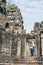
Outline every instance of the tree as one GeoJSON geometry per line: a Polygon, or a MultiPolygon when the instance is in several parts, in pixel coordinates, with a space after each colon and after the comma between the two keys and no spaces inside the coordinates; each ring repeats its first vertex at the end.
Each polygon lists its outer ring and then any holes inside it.
{"type": "Polygon", "coordinates": [[[9,10],[10,6],[11,8],[11,3],[7,3],[6,6],[6,11],[9,10]]]}

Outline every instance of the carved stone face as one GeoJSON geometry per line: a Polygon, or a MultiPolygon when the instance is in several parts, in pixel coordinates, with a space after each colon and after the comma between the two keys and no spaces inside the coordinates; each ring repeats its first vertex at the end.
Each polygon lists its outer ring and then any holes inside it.
{"type": "Polygon", "coordinates": [[[14,22],[16,23],[20,23],[20,20],[18,19],[14,22]]]}

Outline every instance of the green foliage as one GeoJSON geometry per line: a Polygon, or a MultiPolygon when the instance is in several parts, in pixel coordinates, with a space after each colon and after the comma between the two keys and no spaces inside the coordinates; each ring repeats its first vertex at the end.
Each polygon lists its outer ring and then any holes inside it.
{"type": "Polygon", "coordinates": [[[9,4],[8,2],[6,5],[6,11],[9,10],[9,9],[11,6],[10,2],[9,4]]]}

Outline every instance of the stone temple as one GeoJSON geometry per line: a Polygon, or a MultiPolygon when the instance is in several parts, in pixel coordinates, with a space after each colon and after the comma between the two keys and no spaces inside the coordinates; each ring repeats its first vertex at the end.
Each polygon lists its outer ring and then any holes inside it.
{"type": "Polygon", "coordinates": [[[9,8],[7,10],[6,7],[6,0],[0,0],[0,65],[43,65],[43,21],[40,22],[42,23],[36,22],[34,25],[34,27],[30,34],[25,32],[27,31],[24,29],[23,23],[23,19],[19,8],[17,8],[19,7],[14,4],[11,4],[9,8]]]}
{"type": "Polygon", "coordinates": [[[5,4],[6,6],[6,1],[2,1],[4,0],[0,1],[1,5],[0,3],[0,39],[1,37],[0,42],[0,57],[2,60],[3,61],[0,60],[0,62],[9,62],[13,61],[11,62],[18,61],[23,61],[21,60],[25,61],[26,57],[26,50],[25,52],[26,48],[26,40],[25,33],[26,35],[26,30],[24,30],[23,21],[23,19],[19,8],[14,4],[12,4],[10,8],[6,11],[5,4]],[[2,8],[2,6],[3,6],[3,7],[2,8]],[[4,9],[3,10],[3,8],[4,8],[4,9]],[[4,58],[3,59],[3,57],[4,57],[4,58]]]}

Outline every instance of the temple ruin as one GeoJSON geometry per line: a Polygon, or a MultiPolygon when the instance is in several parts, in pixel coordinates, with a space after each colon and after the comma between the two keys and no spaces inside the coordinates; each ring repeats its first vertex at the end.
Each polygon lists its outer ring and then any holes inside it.
{"type": "MultiPolygon", "coordinates": [[[[11,62],[11,61],[14,62],[14,61],[22,61],[22,60],[25,61],[26,60],[26,51],[25,50],[26,50],[26,30],[24,30],[24,26],[23,26],[23,19],[19,8],[15,4],[11,5],[11,7],[7,11],[6,15],[4,14],[4,10],[2,10],[3,8],[0,8],[0,14],[1,16],[0,17],[2,18],[2,20],[0,20],[0,37],[2,38],[0,39],[0,54],[1,54],[1,57],[4,60],[0,61],[0,62],[11,62]],[[3,20],[3,22],[2,21],[3,20]],[[3,25],[3,24],[5,24],[3,25]],[[2,11],[1,10],[2,10],[2,11]],[[3,16],[3,17],[2,16],[3,16]],[[4,18],[4,19],[3,19],[4,18]],[[4,58],[3,57],[4,57],[4,58]]],[[[3,3],[3,5],[7,2],[3,3]]]]}
{"type": "Polygon", "coordinates": [[[41,23],[37,22],[34,24],[34,28],[31,32],[30,34],[25,32],[27,31],[24,29],[23,22],[23,18],[19,8],[17,8],[19,7],[14,4],[11,4],[9,8],[6,10],[6,6],[5,8],[6,4],[6,0],[0,0],[0,63],[5,64],[3,65],[8,65],[3,63],[12,63],[10,65],[14,64],[15,63],[22,63],[27,65],[27,64],[31,65],[29,64],[34,65],[41,65],[39,64],[43,65],[43,20],[41,23]]]}

